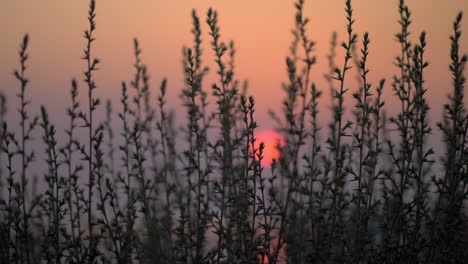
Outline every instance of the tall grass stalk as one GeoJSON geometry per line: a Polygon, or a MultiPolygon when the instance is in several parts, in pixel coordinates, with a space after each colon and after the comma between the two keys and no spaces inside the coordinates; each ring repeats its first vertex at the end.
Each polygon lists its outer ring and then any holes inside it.
{"type": "Polygon", "coordinates": [[[84,207],[83,200],[84,202],[83,189],[79,184],[78,178],[80,173],[83,169],[83,167],[79,162],[75,162],[77,153],[81,147],[81,145],[76,135],[77,131],[79,114],[78,87],[77,81],[73,79],[71,82],[70,97],[71,95],[71,105],[67,110],[67,114],[69,118],[69,127],[65,132],[68,137],[67,143],[60,151],[63,157],[63,162],[67,168],[67,189],[65,193],[66,200],[67,200],[71,234],[68,244],[68,258],[73,262],[79,262],[83,260],[82,237],[82,230],[81,217],[84,207]]]}
{"type": "Polygon", "coordinates": [[[26,107],[30,103],[26,96],[26,88],[29,81],[26,77],[27,62],[29,57],[27,50],[29,42],[29,36],[25,35],[21,44],[19,53],[20,69],[14,71],[14,75],[20,83],[20,91],[18,94],[20,101],[20,109],[19,107],[21,134],[20,143],[18,151],[21,157],[21,169],[20,198],[19,205],[22,209],[21,219],[22,218],[21,228],[17,231],[20,238],[20,244],[22,248],[19,258],[29,264],[31,263],[31,236],[29,219],[30,215],[26,197],[28,182],[27,168],[34,159],[34,151],[29,152],[27,143],[31,140],[31,134],[38,123],[38,117],[36,116],[31,119],[26,107]]]}
{"type": "MultiPolygon", "coordinates": [[[[353,31],[353,25],[355,21],[353,18],[353,11],[351,1],[347,0],[345,9],[346,13],[347,27],[347,40],[341,44],[345,52],[344,62],[341,69],[336,68],[333,79],[337,80],[339,84],[339,88],[333,92],[333,96],[337,103],[333,107],[334,122],[332,125],[332,137],[326,139],[330,149],[334,156],[333,177],[334,186],[332,188],[331,221],[330,225],[331,233],[330,238],[334,240],[334,236],[340,233],[343,227],[342,225],[343,209],[346,208],[346,202],[344,195],[344,191],[346,180],[346,174],[344,170],[345,154],[345,149],[342,145],[343,137],[349,136],[348,131],[352,125],[352,121],[343,121],[344,111],[344,102],[345,94],[350,89],[345,87],[346,74],[351,68],[349,64],[352,57],[352,46],[357,42],[357,36],[353,31]]],[[[337,250],[342,250],[343,245],[337,245],[337,250]]]]}
{"type": "Polygon", "coordinates": [[[93,193],[96,181],[95,153],[93,153],[94,148],[97,138],[95,137],[97,134],[94,128],[93,114],[100,103],[100,99],[93,96],[93,92],[97,87],[94,78],[93,73],[98,70],[99,59],[92,56],[92,44],[95,40],[94,34],[96,29],[96,24],[95,20],[96,14],[96,0],[90,0],[88,14],[89,28],[84,31],[84,38],[86,41],[86,46],[84,50],[84,55],[82,59],[86,62],[86,69],[84,73],[85,78],[84,80],[88,89],[88,113],[87,115],[81,112],[80,117],[84,121],[84,125],[88,130],[88,147],[87,152],[82,145],[82,153],[88,164],[88,172],[87,195],[86,206],[88,230],[88,234],[87,261],[93,262],[97,256],[98,236],[94,234],[94,229],[95,223],[93,219],[93,193]]]}

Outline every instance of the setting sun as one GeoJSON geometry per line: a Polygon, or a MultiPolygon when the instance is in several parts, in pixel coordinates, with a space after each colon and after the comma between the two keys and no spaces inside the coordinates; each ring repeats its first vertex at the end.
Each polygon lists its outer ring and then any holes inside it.
{"type": "Polygon", "coordinates": [[[264,143],[265,147],[263,153],[263,157],[261,165],[265,167],[270,167],[273,159],[278,159],[280,153],[277,147],[278,144],[283,145],[284,141],[283,136],[279,133],[273,130],[263,130],[265,131],[260,131],[255,134],[256,140],[255,144],[255,148],[258,149],[261,143],[264,143]]]}

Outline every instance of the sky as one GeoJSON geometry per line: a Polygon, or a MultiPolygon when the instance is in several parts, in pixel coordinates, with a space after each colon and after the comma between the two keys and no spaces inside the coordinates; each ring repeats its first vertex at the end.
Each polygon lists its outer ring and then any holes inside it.
{"type": "MultiPolygon", "coordinates": [[[[182,47],[192,45],[191,24],[191,9],[196,9],[203,23],[204,61],[212,70],[204,85],[209,88],[214,78],[213,52],[209,46],[209,37],[205,22],[207,9],[211,6],[218,11],[222,40],[227,42],[233,39],[237,48],[236,63],[236,78],[249,81],[249,91],[257,100],[257,118],[262,129],[275,127],[267,113],[269,109],[280,111],[283,94],[280,84],[287,79],[285,61],[292,38],[290,31],[293,27],[295,11],[293,1],[283,0],[182,0],[172,1],[150,0],[97,0],[97,20],[96,40],[93,53],[103,61],[96,75],[97,86],[96,95],[103,99],[109,98],[115,103],[119,101],[121,81],[131,81],[134,73],[133,38],[139,38],[143,61],[148,67],[155,99],[162,78],[168,78],[168,106],[176,110],[180,108],[179,96],[184,86],[182,70],[182,47]]],[[[19,103],[15,96],[19,90],[18,82],[13,77],[13,71],[18,65],[17,53],[22,36],[26,33],[30,34],[29,65],[27,75],[30,80],[28,88],[28,98],[33,99],[30,110],[38,113],[39,105],[44,103],[51,113],[51,120],[60,126],[66,119],[65,110],[69,102],[70,79],[75,78],[82,81],[85,62],[81,59],[85,42],[82,33],[88,27],[87,20],[88,1],[38,0],[3,1],[0,11],[0,33],[2,37],[0,53],[0,89],[8,96],[10,112],[19,103]]],[[[425,75],[428,99],[431,108],[431,121],[433,125],[440,120],[442,106],[447,100],[447,95],[451,90],[451,79],[448,71],[451,27],[456,14],[460,11],[468,12],[468,1],[464,0],[414,0],[407,1],[413,15],[412,36],[414,41],[423,29],[427,31],[427,58],[430,63],[425,75]]],[[[393,63],[399,49],[394,36],[399,31],[398,18],[398,0],[354,0],[355,32],[361,37],[367,30],[371,39],[369,62],[371,81],[375,86],[382,77],[388,80],[385,95],[389,112],[398,108],[398,103],[391,90],[390,81],[397,70],[393,63]]],[[[326,57],[330,47],[329,43],[333,31],[337,31],[339,43],[345,39],[345,22],[344,1],[333,0],[306,1],[305,15],[310,18],[308,36],[317,42],[315,52],[318,62],[312,70],[312,78],[318,88],[324,90],[323,107],[329,105],[327,86],[323,76],[328,71],[326,57]]],[[[353,91],[357,89],[354,71],[349,77],[348,87],[353,91]]],[[[468,53],[468,37],[463,34],[461,49],[468,53]]],[[[321,108],[325,111],[320,116],[325,124],[330,115],[328,108],[321,108]]],[[[338,48],[337,65],[343,65],[342,49],[338,48]]],[[[10,114],[7,120],[17,122],[20,117],[10,114]]],[[[462,30],[467,31],[468,21],[467,17],[462,24],[462,30]]],[[[81,81],[81,95],[86,93],[86,86],[81,81]]],[[[185,117],[179,111],[178,118],[185,117]]],[[[102,106],[100,113],[105,112],[102,106]]]]}

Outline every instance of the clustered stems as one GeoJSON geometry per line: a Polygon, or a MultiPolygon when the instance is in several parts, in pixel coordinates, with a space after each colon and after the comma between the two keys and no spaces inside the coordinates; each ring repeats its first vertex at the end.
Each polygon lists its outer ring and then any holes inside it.
{"type": "Polygon", "coordinates": [[[0,91],[0,263],[30,264],[35,263],[182,263],[186,264],[223,263],[465,263],[467,258],[468,136],[468,116],[464,102],[466,56],[460,52],[462,12],[456,18],[451,36],[450,63],[453,85],[441,122],[437,124],[442,133],[446,149],[441,162],[436,161],[427,96],[426,69],[429,65],[425,30],[414,42],[410,33],[411,13],[404,0],[398,4],[400,31],[395,36],[400,49],[395,64],[398,74],[393,77],[392,88],[401,107],[395,117],[387,118],[384,96],[385,79],[374,80],[378,74],[371,71],[371,39],[366,31],[359,41],[355,33],[352,0],[345,1],[347,39],[342,43],[344,58],[341,68],[336,67],[337,33],[333,34],[327,59],[329,71],[324,77],[332,98],[332,119],[327,129],[323,125],[321,106],[322,91],[315,77],[315,43],[309,36],[305,0],[296,0],[292,43],[286,61],[287,82],[283,84],[284,96],[280,113],[270,112],[277,124],[278,138],[275,146],[280,156],[271,161],[267,160],[272,147],[259,139],[255,98],[249,94],[247,80],[240,89],[235,70],[235,42],[224,43],[221,37],[217,11],[209,8],[206,18],[211,48],[214,54],[215,79],[211,81],[211,94],[205,90],[210,64],[204,61],[202,25],[196,11],[191,12],[193,45],[183,48],[184,87],[180,95],[186,123],[177,122],[176,113],[167,102],[169,85],[164,77],[154,97],[148,67],[144,62],[140,42],[133,38],[134,72],[130,82],[121,81],[119,105],[107,100],[103,121],[98,121],[100,100],[95,96],[95,73],[100,62],[94,56],[96,1],[90,0],[88,16],[89,27],[84,33],[85,89],[88,93],[85,111],[80,107],[78,82],[72,79],[65,135],[61,138],[45,105],[40,108],[40,118],[29,116],[27,90],[28,34],[24,37],[19,50],[20,67],[13,74],[20,83],[18,133],[8,121],[5,96],[0,91]],[[37,124],[42,128],[42,143],[45,153],[37,159],[32,149],[37,124]],[[47,168],[40,183],[33,177],[31,167],[37,163],[34,173],[39,173],[42,165],[47,168]],[[348,90],[352,95],[354,121],[348,121],[348,90]],[[347,80],[354,70],[358,79],[354,86],[347,80]],[[119,129],[114,128],[114,117],[118,115],[119,129]]]}
{"type": "Polygon", "coordinates": [[[393,178],[390,179],[393,185],[390,189],[390,193],[397,198],[398,207],[397,211],[399,215],[394,225],[388,228],[395,230],[395,237],[389,237],[390,240],[394,240],[396,244],[406,244],[406,231],[402,228],[406,225],[404,217],[404,196],[409,184],[408,171],[410,167],[413,150],[411,140],[413,138],[412,131],[410,127],[410,123],[413,113],[413,109],[412,91],[413,85],[411,82],[410,70],[411,50],[411,44],[408,38],[410,34],[409,29],[411,22],[411,13],[403,0],[401,0],[399,5],[401,32],[396,35],[397,39],[401,46],[401,54],[397,59],[397,65],[402,73],[399,77],[394,77],[394,81],[393,88],[401,102],[401,112],[396,119],[391,117],[390,121],[396,124],[400,132],[401,141],[400,144],[400,150],[395,155],[395,146],[389,142],[389,147],[394,164],[398,169],[399,179],[393,178]]]}
{"type": "Polygon", "coordinates": [[[2,248],[2,262],[5,263],[12,261],[18,262],[20,259],[21,249],[19,246],[19,234],[15,231],[19,230],[20,218],[19,220],[20,209],[19,205],[20,197],[14,193],[19,193],[20,185],[14,182],[15,172],[13,166],[13,158],[18,154],[12,149],[13,145],[18,145],[13,133],[8,132],[8,128],[6,123],[4,123],[2,128],[3,144],[1,150],[6,156],[6,169],[8,173],[7,181],[8,185],[8,192],[6,200],[2,200],[3,208],[2,208],[6,215],[3,224],[5,225],[4,229],[6,234],[6,238],[2,248]]]}
{"type": "Polygon", "coordinates": [[[319,142],[319,134],[320,129],[318,121],[318,115],[319,111],[318,106],[318,100],[321,96],[322,92],[318,90],[315,85],[313,85],[311,91],[310,115],[311,119],[311,137],[312,143],[311,150],[311,154],[305,158],[309,172],[305,172],[309,180],[309,201],[308,199],[309,207],[309,212],[310,227],[311,231],[310,236],[312,237],[314,250],[317,246],[316,242],[318,231],[318,227],[314,225],[318,219],[316,213],[314,196],[313,194],[316,189],[314,187],[315,183],[319,181],[318,177],[320,174],[320,170],[317,165],[318,156],[321,151],[321,146],[319,142]]]}
{"type": "Polygon", "coordinates": [[[344,98],[345,94],[348,90],[345,86],[345,78],[347,71],[351,69],[351,66],[348,66],[349,60],[353,57],[351,56],[352,46],[356,43],[357,35],[353,33],[353,27],[354,21],[352,17],[353,11],[351,5],[351,1],[347,0],[346,3],[347,25],[348,41],[341,44],[345,51],[344,63],[341,70],[337,68],[335,71],[336,76],[332,77],[339,82],[339,90],[334,92],[334,96],[338,102],[334,111],[334,132],[333,137],[328,140],[331,149],[334,153],[334,160],[335,164],[333,181],[335,182],[335,190],[332,191],[339,194],[334,196],[332,207],[332,210],[337,210],[331,214],[333,214],[331,228],[333,232],[339,231],[335,229],[341,215],[340,209],[343,205],[344,201],[344,197],[339,197],[343,195],[345,180],[343,173],[344,155],[344,150],[342,147],[342,138],[349,135],[347,131],[351,126],[353,124],[349,121],[343,124],[344,106],[344,98]]]}
{"type": "Polygon", "coordinates": [[[123,186],[123,192],[126,197],[120,200],[125,200],[124,207],[121,214],[123,221],[122,241],[121,258],[118,262],[126,263],[131,262],[134,244],[134,227],[136,215],[135,206],[135,196],[131,186],[131,179],[133,174],[131,164],[132,157],[131,156],[131,136],[128,117],[129,112],[128,93],[126,83],[122,82],[121,102],[123,109],[119,116],[122,122],[122,126],[123,132],[122,131],[123,144],[119,147],[122,153],[122,161],[123,173],[119,173],[118,180],[123,186]]]}
{"type": "Polygon", "coordinates": [[[210,34],[213,39],[211,43],[213,49],[215,53],[215,61],[218,67],[219,85],[213,83],[213,95],[217,98],[218,114],[221,126],[221,138],[218,143],[222,148],[222,153],[219,154],[221,162],[221,182],[216,182],[214,191],[219,194],[220,198],[219,210],[214,217],[215,217],[216,232],[218,236],[216,258],[216,263],[219,264],[224,257],[224,251],[226,247],[226,243],[225,239],[226,233],[224,224],[227,205],[226,196],[228,196],[227,191],[229,181],[233,178],[233,149],[231,137],[232,129],[232,111],[234,98],[237,94],[237,90],[234,86],[230,89],[229,85],[231,84],[233,76],[233,72],[226,69],[226,65],[223,61],[223,57],[228,49],[226,45],[219,40],[220,36],[217,17],[217,12],[209,9],[207,16],[207,23],[210,29],[210,34]]]}
{"type": "Polygon", "coordinates": [[[208,220],[206,216],[209,200],[208,201],[209,186],[208,177],[211,172],[208,163],[208,155],[205,149],[207,144],[206,140],[203,136],[206,130],[206,119],[204,109],[205,105],[204,98],[204,92],[202,88],[203,78],[209,69],[202,66],[202,62],[201,58],[202,54],[201,43],[202,45],[200,21],[194,9],[192,12],[194,44],[194,48],[184,48],[183,52],[184,58],[183,62],[184,66],[185,81],[187,88],[182,91],[181,97],[187,110],[187,140],[189,144],[189,149],[184,154],[187,160],[186,166],[187,188],[187,201],[186,208],[188,220],[188,235],[193,241],[193,245],[189,245],[189,256],[195,264],[202,261],[203,247],[208,220]],[[192,218],[192,209],[194,203],[195,205],[195,218],[192,218]],[[192,203],[192,192],[197,202],[192,203]],[[205,158],[205,165],[202,163],[205,158]],[[195,224],[195,228],[191,227],[195,224]],[[195,253],[193,257],[193,249],[195,253]]]}
{"type": "Polygon", "coordinates": [[[432,132],[427,119],[429,107],[426,102],[425,95],[427,90],[424,85],[424,69],[429,65],[424,56],[426,45],[426,32],[422,32],[419,38],[419,43],[413,46],[409,39],[410,34],[409,27],[411,23],[411,13],[403,0],[399,5],[401,32],[397,34],[397,40],[401,46],[401,55],[396,58],[396,64],[402,74],[398,77],[394,77],[393,88],[401,103],[401,111],[396,118],[390,118],[391,123],[395,124],[400,134],[400,142],[398,146],[388,139],[389,153],[396,173],[387,173],[384,180],[384,205],[385,218],[383,227],[384,239],[383,250],[385,255],[391,254],[395,247],[407,251],[406,258],[416,260],[424,256],[422,252],[418,252],[414,249],[423,247],[425,230],[424,223],[428,213],[426,206],[428,199],[427,175],[430,171],[432,161],[429,157],[433,154],[433,150],[424,148],[427,135],[432,132]],[[389,203],[395,203],[395,207],[391,207],[389,203]],[[412,199],[406,198],[412,193],[412,199]]]}
{"type": "Polygon", "coordinates": [[[463,231],[466,226],[466,213],[464,213],[466,201],[466,195],[468,183],[466,179],[467,171],[466,165],[467,163],[468,117],[466,109],[464,105],[464,90],[466,79],[464,72],[468,56],[460,54],[461,23],[463,15],[460,11],[453,24],[453,33],[450,37],[451,42],[450,57],[451,60],[449,68],[452,76],[453,84],[453,89],[449,97],[449,103],[444,106],[444,112],[443,121],[437,124],[443,133],[444,141],[446,144],[446,154],[444,158],[444,173],[442,177],[432,177],[437,189],[439,195],[432,220],[432,238],[436,242],[430,246],[429,256],[438,261],[443,261],[444,259],[451,258],[450,253],[452,250],[462,257],[466,258],[465,244],[463,231]]]}
{"type": "Polygon", "coordinates": [[[73,79],[71,82],[70,96],[71,94],[71,104],[67,111],[69,119],[69,127],[65,132],[68,137],[68,143],[60,151],[63,157],[63,161],[67,168],[67,189],[64,195],[67,202],[71,234],[68,252],[70,259],[74,262],[79,262],[83,260],[83,250],[81,242],[83,240],[82,235],[81,215],[82,215],[84,207],[83,203],[84,199],[83,194],[83,190],[78,181],[79,174],[83,169],[82,165],[76,162],[75,161],[75,154],[80,148],[80,143],[76,137],[77,120],[79,117],[78,86],[77,82],[73,79]]]}
{"type": "MultiPolygon", "coordinates": [[[[171,129],[171,116],[166,111],[165,106],[166,102],[167,80],[164,78],[160,86],[160,94],[157,98],[160,117],[156,125],[156,130],[159,131],[161,146],[163,164],[160,173],[162,177],[161,181],[164,186],[164,198],[160,198],[165,201],[164,209],[165,214],[162,218],[162,226],[166,231],[167,247],[169,248],[169,252],[167,258],[169,262],[174,260],[174,255],[173,226],[173,219],[171,211],[173,209],[172,200],[172,196],[174,193],[174,188],[172,188],[172,183],[171,176],[175,176],[173,163],[174,153],[174,139],[175,135],[169,135],[173,132],[171,129]]],[[[153,171],[159,171],[155,160],[153,158],[153,171]]],[[[153,154],[155,158],[156,153],[153,154]]]]}
{"type": "Polygon", "coordinates": [[[63,229],[62,227],[64,218],[66,213],[65,209],[66,201],[64,196],[64,192],[66,188],[65,178],[59,175],[59,168],[60,164],[59,157],[59,152],[57,148],[57,141],[55,137],[56,130],[49,120],[47,111],[44,106],[41,106],[41,112],[42,120],[41,125],[44,132],[43,140],[46,145],[46,150],[48,169],[48,173],[45,178],[48,185],[48,188],[45,194],[45,201],[40,205],[44,208],[44,212],[48,217],[48,224],[47,231],[45,235],[43,259],[48,263],[62,263],[62,260],[65,255],[65,247],[62,238],[63,229]]]}
{"type": "MultiPolygon", "coordinates": [[[[370,117],[371,110],[370,97],[372,95],[370,91],[371,85],[368,81],[368,75],[369,71],[367,64],[367,58],[369,54],[369,47],[370,41],[368,33],[366,32],[363,37],[362,44],[363,47],[361,51],[362,55],[361,59],[358,65],[361,78],[362,87],[360,87],[358,92],[354,93],[353,96],[357,102],[355,106],[358,110],[356,116],[358,129],[357,127],[354,137],[355,141],[355,147],[358,151],[358,168],[356,172],[353,168],[349,168],[349,172],[352,176],[352,181],[357,181],[356,194],[353,198],[357,212],[357,228],[355,238],[355,244],[357,252],[363,252],[363,240],[367,237],[358,235],[359,234],[367,234],[367,228],[368,224],[367,219],[368,215],[363,215],[363,209],[367,208],[365,194],[366,191],[374,188],[374,186],[370,185],[366,182],[367,162],[370,159],[369,150],[365,148],[369,141],[370,117]]],[[[357,253],[358,259],[362,259],[362,256],[357,253]]]]}

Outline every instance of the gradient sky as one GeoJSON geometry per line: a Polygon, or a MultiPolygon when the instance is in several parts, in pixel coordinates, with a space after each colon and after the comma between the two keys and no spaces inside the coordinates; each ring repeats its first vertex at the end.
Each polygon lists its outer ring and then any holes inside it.
{"type": "MultiPolygon", "coordinates": [[[[101,69],[96,75],[98,88],[96,94],[103,99],[109,97],[115,102],[119,101],[121,80],[129,81],[133,75],[133,37],[139,37],[144,63],[148,65],[153,89],[157,89],[162,78],[168,77],[170,107],[177,108],[180,103],[178,96],[183,87],[181,53],[183,45],[192,45],[190,10],[195,7],[204,23],[208,7],[218,9],[222,38],[225,42],[234,39],[237,49],[236,77],[242,80],[249,79],[251,92],[257,99],[257,118],[263,128],[274,127],[267,114],[268,109],[280,109],[283,96],[280,83],[286,80],[285,60],[292,37],[290,31],[293,26],[295,11],[291,0],[188,0],[166,1],[144,0],[97,0],[97,27],[94,54],[102,60],[101,69]]],[[[28,92],[33,101],[30,109],[37,113],[39,104],[46,104],[52,113],[52,120],[59,124],[65,120],[65,110],[69,101],[70,80],[74,77],[82,81],[85,62],[80,60],[85,42],[81,34],[87,27],[87,9],[88,1],[38,0],[3,1],[0,11],[0,33],[2,37],[0,53],[0,89],[8,94],[10,110],[18,103],[14,97],[18,90],[18,84],[11,73],[17,65],[17,52],[22,36],[26,33],[30,34],[30,56],[28,77],[31,81],[28,92]]],[[[468,12],[468,1],[464,0],[416,0],[408,2],[413,15],[412,36],[414,40],[424,28],[427,32],[427,57],[431,64],[426,73],[429,102],[432,109],[432,118],[434,122],[440,119],[442,106],[450,89],[451,81],[448,71],[451,27],[458,10],[468,12]]],[[[397,68],[392,64],[399,48],[394,37],[399,28],[398,23],[397,0],[354,0],[353,5],[356,22],[356,32],[361,36],[368,30],[371,40],[369,63],[371,80],[375,85],[381,77],[390,80],[397,68]]],[[[306,1],[305,14],[311,19],[307,34],[318,43],[315,50],[318,60],[312,72],[319,89],[328,90],[322,75],[328,71],[326,57],[332,32],[337,30],[339,43],[345,38],[345,22],[344,1],[333,0],[306,1]]],[[[208,45],[207,25],[203,23],[205,62],[213,69],[212,52],[208,45]]],[[[386,97],[389,109],[396,109],[397,103],[388,81],[386,97]]],[[[463,34],[461,47],[464,52],[468,52],[468,37],[463,34]]],[[[349,79],[349,89],[356,90],[355,73],[349,79]]],[[[468,16],[462,23],[462,30],[468,33],[468,16]]],[[[339,47],[339,55],[336,61],[337,65],[342,65],[342,53],[339,47]]],[[[81,83],[81,95],[86,94],[85,85],[81,83]]],[[[322,105],[328,105],[329,97],[325,96],[322,105]]],[[[18,120],[17,116],[10,116],[8,120],[18,120]]],[[[209,76],[206,87],[212,84],[209,76]]]]}

